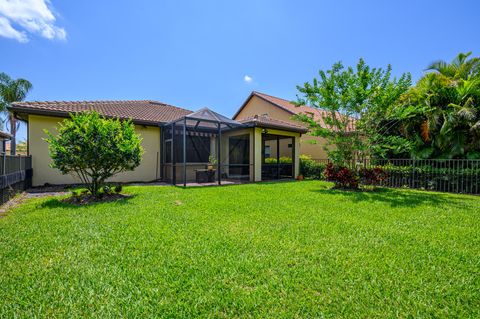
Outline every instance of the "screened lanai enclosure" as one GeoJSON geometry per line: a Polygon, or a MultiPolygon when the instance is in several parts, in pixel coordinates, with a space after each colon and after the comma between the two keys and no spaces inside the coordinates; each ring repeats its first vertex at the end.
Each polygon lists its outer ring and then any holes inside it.
{"type": "Polygon", "coordinates": [[[232,183],[247,182],[252,179],[253,167],[253,156],[251,148],[252,128],[249,129],[246,125],[228,118],[211,110],[205,108],[167,124],[163,128],[162,148],[162,166],[163,180],[173,184],[185,185],[189,184],[232,183]]]}
{"type": "Polygon", "coordinates": [[[295,139],[298,133],[284,132],[288,136],[277,134],[279,130],[272,130],[258,125],[258,117],[240,122],[228,118],[209,109],[205,108],[166,124],[162,127],[161,168],[162,180],[175,185],[224,184],[241,183],[254,181],[295,178],[295,139]]]}

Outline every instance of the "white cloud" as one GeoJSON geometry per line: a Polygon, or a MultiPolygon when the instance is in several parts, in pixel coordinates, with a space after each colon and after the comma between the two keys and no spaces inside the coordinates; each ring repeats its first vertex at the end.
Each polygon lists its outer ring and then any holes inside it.
{"type": "Polygon", "coordinates": [[[251,83],[253,80],[253,78],[247,75],[244,76],[244,81],[247,83],[251,83]]]}
{"type": "Polygon", "coordinates": [[[28,42],[28,39],[25,32],[20,32],[13,28],[10,23],[9,20],[1,16],[0,17],[0,36],[2,36],[8,38],[15,39],[18,41],[23,43],[28,42]]]}
{"type": "Polygon", "coordinates": [[[27,33],[38,34],[43,37],[51,40],[55,39],[66,40],[66,30],[55,25],[56,18],[52,12],[50,0],[0,0],[0,36],[15,39],[20,42],[28,42],[28,38],[27,33]]]}

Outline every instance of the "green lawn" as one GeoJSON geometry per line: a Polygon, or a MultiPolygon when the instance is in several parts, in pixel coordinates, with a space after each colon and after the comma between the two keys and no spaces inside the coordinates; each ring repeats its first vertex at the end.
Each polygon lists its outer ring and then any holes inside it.
{"type": "Polygon", "coordinates": [[[118,202],[76,207],[61,203],[53,198],[29,200],[0,220],[0,317],[170,317],[201,317],[316,318],[351,317],[356,318],[417,317],[480,318],[480,197],[401,190],[384,190],[374,193],[355,193],[329,190],[329,183],[306,181],[186,189],[156,186],[125,188],[134,197],[118,202]]]}

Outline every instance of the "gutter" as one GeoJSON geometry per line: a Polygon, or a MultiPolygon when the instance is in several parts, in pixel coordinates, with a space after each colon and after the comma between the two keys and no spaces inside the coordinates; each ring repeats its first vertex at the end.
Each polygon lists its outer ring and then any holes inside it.
{"type": "MultiPolygon", "coordinates": [[[[77,114],[82,112],[69,112],[50,110],[42,110],[13,106],[8,106],[7,109],[11,112],[15,114],[19,113],[35,115],[47,116],[65,118],[69,118],[71,114],[77,114]]],[[[110,119],[131,120],[133,124],[157,127],[166,123],[167,122],[158,122],[141,120],[129,118],[110,116],[99,114],[103,117],[110,119]]]]}

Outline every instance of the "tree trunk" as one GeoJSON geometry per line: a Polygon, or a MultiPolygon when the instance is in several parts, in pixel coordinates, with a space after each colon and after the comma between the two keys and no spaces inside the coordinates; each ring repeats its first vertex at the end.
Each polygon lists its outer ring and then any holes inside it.
{"type": "Polygon", "coordinates": [[[10,147],[10,151],[11,155],[16,155],[16,120],[14,115],[11,111],[9,114],[10,128],[10,134],[12,135],[11,140],[10,147]]]}

